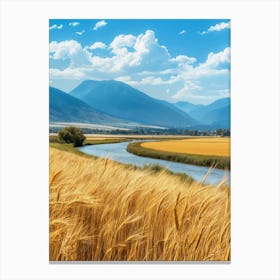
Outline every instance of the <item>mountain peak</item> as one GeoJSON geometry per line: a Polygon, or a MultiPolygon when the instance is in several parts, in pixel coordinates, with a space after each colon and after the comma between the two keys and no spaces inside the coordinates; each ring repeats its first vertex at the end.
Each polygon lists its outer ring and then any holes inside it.
{"type": "Polygon", "coordinates": [[[70,94],[84,101],[94,108],[95,108],[119,118],[151,125],[156,125],[168,127],[188,127],[198,123],[194,120],[188,115],[188,114],[178,110],[174,105],[169,103],[167,104],[148,95],[122,82],[114,80],[110,80],[98,81],[88,80],[83,82],[77,87],[70,92],[70,94]]]}

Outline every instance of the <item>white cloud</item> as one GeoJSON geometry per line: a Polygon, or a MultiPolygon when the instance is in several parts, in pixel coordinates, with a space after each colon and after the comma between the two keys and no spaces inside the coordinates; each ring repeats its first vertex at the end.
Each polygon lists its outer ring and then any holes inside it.
{"type": "Polygon", "coordinates": [[[223,22],[219,24],[217,24],[215,25],[210,27],[208,30],[210,32],[216,31],[220,31],[224,29],[229,29],[230,27],[230,22],[223,22]]]}
{"type": "Polygon", "coordinates": [[[206,62],[200,65],[200,68],[215,68],[219,66],[220,64],[229,63],[230,61],[230,48],[228,47],[221,52],[217,53],[212,53],[214,52],[209,53],[207,58],[206,62]]]}
{"type": "Polygon", "coordinates": [[[161,70],[166,69],[169,64],[169,60],[171,57],[167,49],[164,45],[159,45],[158,40],[155,36],[155,32],[151,30],[147,30],[144,34],[140,34],[137,38],[133,48],[135,49],[135,54],[141,62],[141,67],[151,70],[157,71],[161,70]]]}
{"type": "Polygon", "coordinates": [[[89,47],[87,48],[92,50],[96,49],[105,49],[107,47],[105,43],[101,42],[95,42],[89,47]]]}
{"type": "Polygon", "coordinates": [[[159,71],[142,71],[137,73],[138,76],[156,75],[163,75],[176,74],[178,73],[178,69],[172,68],[168,69],[166,69],[159,71]]]}
{"type": "Polygon", "coordinates": [[[77,27],[76,26],[80,25],[80,23],[78,22],[71,22],[70,21],[69,26],[77,27]]]}
{"type": "Polygon", "coordinates": [[[181,79],[181,77],[177,75],[173,75],[175,76],[170,76],[165,79],[161,78],[162,77],[150,76],[146,77],[142,79],[139,83],[139,84],[144,85],[171,85],[176,83],[180,81],[181,79]]]}
{"type": "Polygon", "coordinates": [[[88,65],[90,64],[89,59],[89,53],[85,50],[82,47],[77,41],[73,40],[68,40],[60,42],[52,41],[49,46],[50,58],[56,60],[60,60],[58,59],[64,60],[69,59],[70,63],[69,62],[70,67],[79,67],[83,65],[88,65]]]}
{"type": "Polygon", "coordinates": [[[81,30],[83,31],[77,31],[76,34],[81,36],[85,31],[86,30],[81,30]]]}
{"type": "Polygon", "coordinates": [[[212,76],[210,77],[216,76],[225,75],[229,73],[229,70],[227,69],[216,69],[204,67],[198,67],[196,68],[195,68],[191,71],[190,72],[188,76],[191,79],[200,79],[203,77],[212,76]]]}
{"type": "Polygon", "coordinates": [[[128,76],[121,76],[114,79],[116,80],[127,83],[131,81],[131,77],[127,75],[128,76]]]}
{"type": "Polygon", "coordinates": [[[84,78],[86,77],[84,69],[78,68],[70,68],[70,67],[63,70],[55,69],[50,68],[50,76],[56,79],[58,78],[69,79],[69,80],[74,79],[78,79],[84,78]]]}
{"type": "Polygon", "coordinates": [[[207,31],[204,31],[199,34],[203,35],[209,33],[209,32],[220,31],[224,29],[229,29],[230,27],[230,22],[223,22],[218,24],[217,24],[213,26],[210,26],[207,31]]]}
{"type": "Polygon", "coordinates": [[[78,57],[83,58],[83,63],[87,60],[88,64],[91,64],[93,68],[99,68],[98,72],[111,73],[116,73],[123,74],[120,72],[129,71],[136,73],[144,71],[164,71],[170,68],[172,63],[169,61],[171,57],[166,47],[159,45],[154,33],[152,30],[147,30],[146,32],[137,36],[137,37],[130,34],[116,36],[110,45],[113,55],[109,57],[100,57],[88,52],[87,49],[106,48],[105,44],[101,42],[96,42],[90,47],[87,46],[83,49],[79,43],[73,40],[59,42],[50,42],[50,59],[71,59],[71,62],[75,61],[78,65],[78,57]]]}
{"type": "Polygon", "coordinates": [[[182,96],[178,95],[175,95],[170,98],[176,99],[174,100],[176,101],[186,101],[190,102],[194,104],[202,104],[206,105],[212,103],[213,101],[223,97],[216,96],[206,95],[199,92],[194,92],[196,93],[189,93],[185,95],[183,94],[182,96]]]}
{"type": "Polygon", "coordinates": [[[51,69],[50,74],[50,78],[55,81],[64,80],[66,85],[72,78],[77,81],[87,79],[115,79],[129,84],[157,98],[165,98],[168,100],[187,100],[197,102],[203,100],[202,97],[207,95],[218,98],[227,94],[225,91],[229,86],[229,74],[230,48],[226,48],[220,52],[215,53],[210,52],[204,62],[197,63],[196,58],[185,55],[179,55],[172,57],[165,46],[159,44],[158,40],[153,30],[149,30],[137,36],[130,34],[121,34],[115,37],[109,45],[102,42],[95,42],[90,46],[82,47],[80,43],[74,40],[58,42],[54,41],[50,43],[50,56],[51,60],[65,60],[64,64],[69,64],[63,69],[51,69]],[[97,55],[89,50],[99,49],[105,49],[108,54],[106,57],[97,55]]]}
{"type": "Polygon", "coordinates": [[[158,86],[169,85],[173,85],[183,80],[182,79],[180,76],[176,75],[174,75],[166,77],[162,77],[160,74],[160,72],[158,73],[155,72],[154,74],[156,75],[152,76],[148,76],[143,78],[140,77],[142,76],[138,74],[134,74],[133,77],[134,79],[141,78],[138,80],[131,81],[132,78],[126,82],[128,83],[135,86],[158,86]]]}
{"type": "Polygon", "coordinates": [[[172,98],[180,100],[188,98],[188,96],[194,92],[198,91],[202,89],[201,86],[198,85],[197,82],[195,82],[187,80],[187,81],[184,82],[184,86],[174,95],[173,94],[172,98]]]}
{"type": "MultiPolygon", "coordinates": [[[[206,61],[196,66],[185,64],[182,68],[181,64],[180,70],[177,77],[177,81],[183,82],[183,84],[172,97],[173,99],[178,100],[187,100],[191,102],[198,103],[209,101],[214,97],[217,99],[226,96],[228,92],[229,84],[229,72],[230,52],[230,48],[226,48],[222,51],[217,53],[212,52],[208,54],[206,61]]],[[[177,62],[180,63],[181,59],[176,58],[177,62]]]]}
{"type": "Polygon", "coordinates": [[[148,30],[144,33],[136,37],[132,35],[124,35],[118,36],[111,42],[110,47],[113,48],[114,55],[109,57],[103,57],[97,56],[87,51],[89,49],[93,50],[99,48],[103,49],[107,46],[102,42],[96,42],[91,45],[84,48],[78,42],[73,40],[58,42],[54,41],[50,43],[50,59],[60,59],[64,60],[69,59],[71,66],[76,65],[91,65],[92,70],[96,73],[103,73],[109,75],[117,75],[128,73],[141,77],[137,82],[139,84],[173,84],[179,81],[183,81],[195,79],[199,79],[205,76],[211,76],[224,75],[229,73],[228,65],[230,58],[230,48],[225,48],[222,52],[209,54],[205,62],[201,63],[197,66],[192,65],[196,62],[195,58],[184,55],[178,55],[172,59],[166,47],[159,45],[153,31],[148,30]],[[131,50],[126,49],[129,45],[131,50]]]}
{"type": "Polygon", "coordinates": [[[99,21],[98,21],[93,28],[95,30],[96,30],[102,27],[107,25],[107,22],[103,20],[99,21]]]}
{"type": "Polygon", "coordinates": [[[124,48],[131,47],[133,47],[135,43],[136,39],[136,37],[130,34],[127,35],[121,34],[117,36],[116,36],[112,42],[111,41],[110,48],[112,48],[112,52],[118,54],[116,53],[122,52],[124,48]]]}
{"type": "Polygon", "coordinates": [[[209,53],[207,58],[206,61],[196,66],[186,63],[182,63],[183,59],[178,59],[177,57],[173,60],[177,60],[180,71],[179,77],[180,75],[183,81],[184,80],[188,80],[192,79],[194,80],[201,79],[204,77],[210,77],[226,75],[229,73],[230,53],[230,48],[226,48],[222,51],[217,53],[212,53],[214,52],[209,53]]]}
{"type": "Polygon", "coordinates": [[[55,24],[49,27],[50,30],[58,28],[57,27],[57,25],[55,24]]]}
{"type": "Polygon", "coordinates": [[[179,35],[182,35],[186,33],[186,30],[181,30],[179,33],[179,35]]]}
{"type": "Polygon", "coordinates": [[[96,65],[104,71],[108,71],[112,73],[125,71],[140,72],[145,70],[154,71],[165,70],[167,64],[171,63],[167,61],[170,59],[170,55],[167,50],[165,46],[160,46],[157,41],[154,32],[148,29],[144,34],[141,34],[137,37],[130,34],[124,35],[122,34],[118,36],[111,42],[110,47],[112,50],[113,56],[104,58],[103,57],[93,56],[91,58],[91,64],[96,65]]]}
{"type": "Polygon", "coordinates": [[[179,66],[187,64],[194,64],[192,63],[196,62],[196,58],[192,57],[189,57],[185,55],[179,55],[174,58],[170,59],[170,62],[174,62],[178,63],[179,66]]]}
{"type": "Polygon", "coordinates": [[[159,85],[164,83],[164,81],[159,77],[149,76],[144,78],[143,78],[140,83],[140,84],[145,85],[159,85]]]}
{"type": "Polygon", "coordinates": [[[53,25],[49,27],[49,30],[56,29],[62,29],[63,27],[63,25],[62,24],[58,25],[57,24],[53,24],[53,25]]]}
{"type": "Polygon", "coordinates": [[[157,40],[159,39],[155,38],[155,34],[154,31],[150,30],[147,30],[144,34],[140,34],[137,38],[134,47],[138,52],[143,52],[141,53],[149,52],[149,49],[151,49],[151,47],[160,47],[157,42],[159,41],[157,40]]]}
{"type": "Polygon", "coordinates": [[[54,59],[60,59],[65,60],[63,59],[69,58],[77,53],[81,51],[81,46],[77,41],[73,40],[68,40],[70,41],[64,41],[60,42],[52,41],[49,46],[49,50],[51,54],[51,58],[54,59]]]}

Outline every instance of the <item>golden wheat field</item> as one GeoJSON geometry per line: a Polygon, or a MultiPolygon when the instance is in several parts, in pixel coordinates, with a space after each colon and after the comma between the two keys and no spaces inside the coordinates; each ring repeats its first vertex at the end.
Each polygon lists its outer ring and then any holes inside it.
{"type": "Polygon", "coordinates": [[[148,148],[156,150],[171,152],[191,154],[201,155],[224,156],[230,156],[230,138],[210,137],[204,138],[198,138],[178,140],[172,140],[152,142],[146,142],[141,144],[142,147],[148,148]]]}
{"type": "Polygon", "coordinates": [[[162,171],[154,174],[151,170],[141,170],[119,164],[108,159],[92,159],[50,148],[50,170],[49,177],[50,181],[49,212],[49,257],[51,261],[187,261],[230,261],[230,189],[222,184],[214,187],[206,186],[196,183],[187,183],[180,178],[162,171]]]}

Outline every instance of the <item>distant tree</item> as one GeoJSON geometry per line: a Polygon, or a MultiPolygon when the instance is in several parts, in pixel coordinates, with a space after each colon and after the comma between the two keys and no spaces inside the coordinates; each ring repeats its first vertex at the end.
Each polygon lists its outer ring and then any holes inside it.
{"type": "Polygon", "coordinates": [[[224,136],[222,137],[229,136],[230,136],[230,129],[217,129],[216,131],[216,135],[219,136],[224,136]]]}
{"type": "Polygon", "coordinates": [[[217,137],[218,136],[222,136],[223,130],[221,129],[217,129],[216,132],[217,137]]]}
{"type": "Polygon", "coordinates": [[[228,129],[226,129],[224,130],[222,135],[225,136],[230,136],[230,130],[228,129]]]}
{"type": "Polygon", "coordinates": [[[59,131],[58,134],[60,140],[65,142],[68,143],[73,143],[74,148],[75,147],[82,146],[84,141],[86,138],[83,133],[82,130],[76,127],[71,126],[69,127],[65,127],[64,129],[59,131]]]}

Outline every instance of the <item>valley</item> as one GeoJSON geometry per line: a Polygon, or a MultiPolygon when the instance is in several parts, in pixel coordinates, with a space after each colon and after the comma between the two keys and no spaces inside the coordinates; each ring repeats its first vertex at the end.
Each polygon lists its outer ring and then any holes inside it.
{"type": "MultiPolygon", "coordinates": [[[[207,262],[229,262],[231,258],[231,192],[236,186],[231,185],[230,125],[231,113],[230,90],[230,19],[173,19],[169,17],[165,19],[49,19],[49,181],[49,260],[51,264],[73,262],[82,264],[80,276],[89,269],[83,265],[92,261],[94,266],[106,262],[110,264],[118,262],[207,262]]],[[[160,279],[169,275],[160,276],[162,270],[159,266],[148,278],[156,275],[160,279]]],[[[113,278],[123,279],[124,275],[118,277],[113,268],[113,278]]],[[[183,274],[186,279],[193,276],[188,274],[183,274]]],[[[171,280],[175,274],[169,270],[171,280]]],[[[97,4],[95,11],[102,7],[97,4]]],[[[99,277],[95,272],[91,277],[99,277]]],[[[104,11],[110,8],[107,4],[104,11]]]]}
{"type": "Polygon", "coordinates": [[[87,80],[68,93],[62,91],[55,88],[50,87],[50,127],[54,127],[62,123],[77,123],[80,127],[104,130],[121,130],[138,130],[142,128],[160,130],[163,134],[165,129],[169,130],[194,130],[207,132],[219,129],[229,129],[230,110],[229,109],[229,98],[220,99],[208,105],[195,105],[187,102],[171,103],[153,98],[142,92],[124,83],[118,81],[110,80],[101,81],[87,80]],[[99,128],[98,124],[104,126],[99,128]]]}
{"type": "Polygon", "coordinates": [[[218,100],[209,105],[177,104],[155,99],[121,82],[115,81],[91,81],[85,81],[68,93],[50,87],[50,113],[49,117],[50,147],[50,261],[77,261],[165,260],[219,260],[228,261],[230,257],[230,166],[229,143],[230,130],[227,122],[230,118],[227,100],[218,100]],[[70,127],[75,127],[85,134],[85,141],[81,147],[75,147],[59,138],[59,132],[70,127]],[[157,242],[156,246],[151,243],[152,239],[157,242]],[[165,223],[157,223],[164,218],[165,223]],[[194,223],[199,218],[200,224],[194,223]],[[178,250],[179,243],[182,249],[178,250]],[[202,209],[201,202],[205,205],[202,209]]]}

